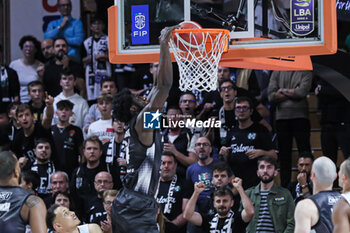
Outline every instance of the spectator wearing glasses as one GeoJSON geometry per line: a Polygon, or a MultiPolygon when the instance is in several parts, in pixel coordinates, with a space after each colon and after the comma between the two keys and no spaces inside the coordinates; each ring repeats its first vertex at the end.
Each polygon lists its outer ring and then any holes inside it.
{"type": "Polygon", "coordinates": [[[243,188],[245,189],[258,184],[259,180],[256,173],[257,167],[257,161],[260,156],[267,156],[277,158],[277,156],[273,148],[271,136],[266,128],[252,120],[253,109],[252,101],[247,97],[238,97],[235,102],[234,106],[235,112],[235,116],[238,121],[238,127],[232,129],[229,145],[228,147],[222,146],[219,154],[228,162],[235,175],[243,179],[243,188]]]}
{"type": "Polygon", "coordinates": [[[23,54],[23,57],[13,61],[10,63],[9,67],[16,71],[17,73],[20,86],[20,99],[22,103],[27,103],[30,99],[28,95],[28,91],[27,86],[29,83],[38,79],[37,69],[41,63],[37,58],[37,53],[40,49],[40,44],[35,37],[28,35],[21,38],[19,42],[19,46],[23,54]]]}
{"type": "MultiPolygon", "coordinates": [[[[216,138],[220,138],[220,142],[216,142],[217,145],[224,146],[228,146],[230,142],[231,136],[231,131],[239,124],[235,117],[234,105],[234,101],[236,97],[244,97],[242,96],[250,97],[249,93],[245,90],[241,88],[237,88],[233,81],[229,79],[222,79],[219,85],[220,95],[223,101],[223,105],[220,109],[218,115],[219,120],[222,122],[222,127],[216,133],[216,138]]],[[[254,99],[251,105],[252,109],[251,120],[256,123],[258,123],[264,126],[270,130],[271,126],[262,118],[258,111],[261,108],[259,103],[254,99]]]]}
{"type": "MultiPolygon", "coordinates": [[[[211,143],[209,139],[205,137],[201,137],[196,140],[195,146],[195,151],[199,161],[188,167],[186,174],[186,179],[189,186],[187,187],[194,187],[194,183],[202,182],[205,186],[204,191],[199,194],[198,199],[196,203],[196,209],[199,212],[205,212],[209,208],[211,201],[210,195],[214,192],[214,187],[212,184],[212,166],[218,162],[218,160],[214,160],[211,156],[212,151],[212,147],[211,143]]],[[[187,230],[195,232],[203,232],[200,228],[195,226],[191,224],[188,224],[187,230]]]]}
{"type": "Polygon", "coordinates": [[[100,222],[102,231],[105,233],[112,233],[111,216],[111,208],[113,201],[115,198],[118,192],[119,191],[112,189],[114,190],[108,190],[104,191],[103,196],[103,205],[105,210],[107,214],[107,220],[100,222]]]}
{"type": "Polygon", "coordinates": [[[84,34],[82,22],[78,19],[72,18],[71,14],[72,8],[72,4],[70,0],[58,0],[58,9],[61,15],[60,19],[55,20],[50,22],[44,34],[44,39],[56,39],[57,37],[61,37],[66,38],[68,43],[69,49],[68,56],[73,60],[80,63],[81,57],[80,51],[84,38],[84,34]]]}

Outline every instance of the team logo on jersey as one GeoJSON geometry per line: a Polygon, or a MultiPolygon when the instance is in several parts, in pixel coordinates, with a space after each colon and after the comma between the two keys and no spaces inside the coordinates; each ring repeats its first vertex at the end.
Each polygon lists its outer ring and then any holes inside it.
{"type": "Polygon", "coordinates": [[[256,133],[249,133],[248,135],[248,139],[251,140],[255,140],[256,137],[256,133]]]}
{"type": "Polygon", "coordinates": [[[143,128],[146,129],[160,129],[161,123],[161,121],[160,116],[163,114],[161,114],[158,109],[156,112],[144,112],[143,115],[143,128]]]}
{"type": "Polygon", "coordinates": [[[336,204],[339,199],[339,197],[332,196],[328,196],[328,205],[331,205],[332,206],[336,204]]]}
{"type": "Polygon", "coordinates": [[[181,189],[181,187],[179,186],[177,186],[173,189],[175,189],[175,192],[179,192],[181,189]]]}
{"type": "Polygon", "coordinates": [[[11,195],[12,197],[12,192],[0,192],[0,201],[5,201],[9,199],[10,199],[11,195]]]}

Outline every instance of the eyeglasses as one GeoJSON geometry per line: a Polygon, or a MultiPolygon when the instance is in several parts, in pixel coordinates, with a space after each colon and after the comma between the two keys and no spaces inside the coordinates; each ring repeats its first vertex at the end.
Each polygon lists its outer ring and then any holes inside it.
{"type": "Polygon", "coordinates": [[[95,183],[99,185],[104,184],[102,183],[108,184],[113,183],[111,181],[103,180],[98,180],[93,182],[95,182],[95,183]]]}
{"type": "Polygon", "coordinates": [[[67,7],[68,8],[72,6],[71,3],[67,3],[69,4],[58,4],[58,7],[62,8],[67,7]]]}
{"type": "Polygon", "coordinates": [[[103,202],[105,205],[109,205],[108,206],[113,204],[113,202],[111,201],[105,201],[103,202]]]}
{"type": "Polygon", "coordinates": [[[223,91],[230,91],[234,89],[234,87],[232,86],[228,86],[226,87],[220,87],[220,91],[222,92],[223,91]]]}
{"type": "Polygon", "coordinates": [[[248,106],[239,106],[235,107],[235,110],[238,111],[246,111],[250,109],[250,107],[248,106]]]}
{"type": "Polygon", "coordinates": [[[28,45],[24,45],[23,48],[25,50],[33,50],[35,47],[36,46],[28,45]]]}
{"type": "Polygon", "coordinates": [[[182,100],[181,99],[180,103],[195,103],[195,100],[184,100],[186,99],[182,100]]]}
{"type": "Polygon", "coordinates": [[[201,146],[205,147],[209,147],[211,145],[208,143],[195,143],[196,148],[197,147],[201,147],[201,146]]]}

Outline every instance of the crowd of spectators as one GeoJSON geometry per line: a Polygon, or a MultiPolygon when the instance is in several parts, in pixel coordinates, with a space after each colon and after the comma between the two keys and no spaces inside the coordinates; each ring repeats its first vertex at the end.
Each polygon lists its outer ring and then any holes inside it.
{"type": "MultiPolygon", "coordinates": [[[[311,169],[314,159],[310,143],[310,125],[307,95],[314,90],[320,101],[322,134],[321,138],[323,154],[337,163],[338,146],[342,150],[345,160],[349,154],[349,102],[340,93],[324,80],[315,80],[311,71],[262,71],[219,67],[217,90],[210,92],[189,92],[179,93],[175,83],[164,108],[163,117],[168,126],[162,129],[163,153],[159,191],[155,200],[159,205],[159,226],[165,232],[213,232],[217,229],[232,228],[234,232],[294,232],[294,204],[312,195],[315,177],[311,178],[311,169]],[[213,118],[221,122],[221,128],[180,127],[178,122],[193,119],[205,121],[213,118]],[[294,137],[299,155],[297,162],[298,173],[296,180],[292,181],[292,149],[294,137]],[[274,181],[279,169],[281,186],[274,181]],[[257,80],[263,76],[264,80],[257,80]]],[[[21,171],[19,179],[20,187],[41,198],[47,209],[50,222],[46,224],[58,232],[64,231],[66,226],[54,220],[61,212],[74,211],[82,223],[88,223],[92,232],[112,232],[110,209],[117,192],[123,185],[123,179],[127,171],[128,154],[126,136],[127,126],[113,114],[113,99],[118,91],[128,88],[143,101],[151,91],[154,76],[157,72],[158,63],[115,65],[108,62],[108,36],[104,34],[105,21],[95,16],[90,23],[91,36],[86,38],[81,20],[71,17],[72,4],[70,0],[58,0],[58,7],[61,17],[49,24],[41,42],[29,35],[21,37],[18,44],[24,56],[11,62],[9,66],[1,65],[0,112],[0,133],[1,151],[11,150],[18,160],[21,171]]],[[[72,219],[74,229],[81,223],[72,219]]],[[[33,224],[33,230],[39,228],[33,224]]]]}

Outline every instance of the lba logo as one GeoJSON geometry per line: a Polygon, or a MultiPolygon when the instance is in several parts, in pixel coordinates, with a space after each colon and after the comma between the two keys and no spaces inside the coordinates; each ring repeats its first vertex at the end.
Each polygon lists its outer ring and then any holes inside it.
{"type": "Polygon", "coordinates": [[[143,115],[143,128],[146,129],[160,129],[161,127],[161,118],[160,120],[161,112],[160,114],[158,109],[156,112],[144,112],[143,115]]]}

